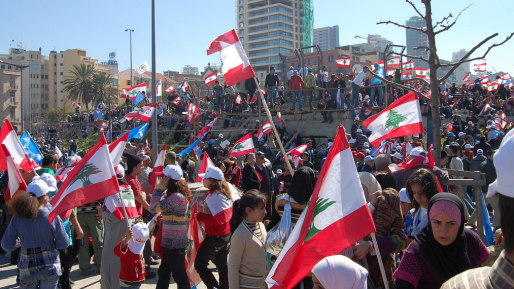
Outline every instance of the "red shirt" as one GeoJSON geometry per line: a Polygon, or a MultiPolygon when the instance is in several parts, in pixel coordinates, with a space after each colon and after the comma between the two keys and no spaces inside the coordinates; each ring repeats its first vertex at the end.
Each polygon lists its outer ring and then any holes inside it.
{"type": "MultiPolygon", "coordinates": [[[[125,175],[125,179],[130,186],[133,192],[134,196],[134,198],[136,198],[142,194],[141,184],[137,178],[138,177],[133,177],[129,175],[125,175]]],[[[136,207],[138,214],[139,217],[141,217],[143,212],[143,204],[139,203],[136,199],[135,204],[136,202],[136,207]]]]}
{"type": "MultiPolygon", "coordinates": [[[[223,218],[215,218],[212,214],[207,214],[202,212],[198,212],[197,217],[197,221],[204,222],[205,226],[205,231],[207,235],[214,236],[224,236],[230,234],[230,226],[229,222],[232,214],[217,213],[221,216],[226,216],[223,218]]],[[[214,193],[215,192],[209,191],[206,195],[214,193]]],[[[232,208],[228,209],[231,213],[232,208]]],[[[204,206],[207,206],[207,203],[204,203],[204,206]]]]}
{"type": "Polygon", "coordinates": [[[119,277],[122,282],[136,283],[137,282],[144,282],[146,273],[143,256],[132,252],[128,248],[127,244],[122,250],[121,245],[121,240],[114,248],[114,254],[120,258],[121,269],[119,277]]]}

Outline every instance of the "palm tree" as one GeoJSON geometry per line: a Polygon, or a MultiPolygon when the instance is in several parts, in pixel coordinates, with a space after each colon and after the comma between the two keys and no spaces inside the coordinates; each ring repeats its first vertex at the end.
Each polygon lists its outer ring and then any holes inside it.
{"type": "Polygon", "coordinates": [[[72,100],[79,101],[86,104],[86,109],[89,109],[89,103],[93,102],[94,96],[94,90],[92,78],[95,70],[91,65],[87,65],[83,64],[78,65],[74,65],[72,70],[69,72],[73,75],[68,77],[63,81],[64,86],[63,90],[68,93],[68,97],[72,100]]]}
{"type": "Polygon", "coordinates": [[[110,106],[109,102],[113,96],[117,96],[117,89],[116,91],[112,89],[112,85],[113,79],[112,75],[104,72],[99,71],[95,71],[93,75],[93,85],[96,97],[95,98],[95,103],[103,102],[108,104],[110,106]]]}

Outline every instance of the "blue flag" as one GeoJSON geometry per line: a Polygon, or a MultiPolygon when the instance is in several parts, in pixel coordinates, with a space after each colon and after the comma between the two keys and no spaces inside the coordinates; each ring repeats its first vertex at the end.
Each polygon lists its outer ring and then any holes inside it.
{"type": "Polygon", "coordinates": [[[190,152],[195,148],[197,147],[197,145],[202,139],[208,131],[205,131],[200,137],[188,147],[184,150],[178,154],[176,155],[178,156],[182,156],[182,157],[186,155],[190,152]]]}
{"type": "Polygon", "coordinates": [[[145,99],[145,95],[143,94],[139,91],[138,92],[133,102],[134,105],[136,105],[140,102],[145,99]]]}
{"type": "Polygon", "coordinates": [[[94,117],[95,121],[97,119],[102,119],[103,121],[104,117],[104,114],[102,110],[96,109],[94,111],[94,117]]]}
{"type": "MultiPolygon", "coordinates": [[[[384,77],[384,69],[382,65],[377,71],[375,74],[380,75],[378,76],[384,77]]],[[[379,78],[374,77],[371,82],[370,85],[379,84],[377,83],[382,83],[382,80],[378,79],[379,78]]]]}
{"type": "Polygon", "coordinates": [[[21,144],[23,145],[24,149],[28,156],[34,160],[38,165],[41,165],[43,157],[42,153],[41,152],[34,141],[31,137],[29,133],[26,131],[22,136],[20,139],[21,144]]]}
{"type": "Polygon", "coordinates": [[[75,156],[75,154],[73,150],[72,149],[70,156],[75,156]]]}
{"type": "Polygon", "coordinates": [[[489,244],[485,245],[488,246],[494,245],[494,233],[492,229],[489,214],[485,200],[484,195],[485,194],[481,194],[482,196],[482,211],[483,219],[484,231],[486,239],[489,244]]]}
{"type": "Polygon", "coordinates": [[[118,138],[127,133],[129,134],[128,137],[128,141],[129,141],[134,138],[138,139],[142,139],[149,125],[149,123],[145,123],[145,124],[139,126],[125,133],[118,136],[116,137],[118,138]]]}

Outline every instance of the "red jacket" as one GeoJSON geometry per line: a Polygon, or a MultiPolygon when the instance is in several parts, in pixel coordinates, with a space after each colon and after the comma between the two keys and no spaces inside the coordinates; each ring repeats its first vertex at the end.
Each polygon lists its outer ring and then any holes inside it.
{"type": "Polygon", "coordinates": [[[289,89],[299,90],[305,88],[305,84],[302,78],[298,75],[292,75],[291,78],[289,85],[289,89]]]}
{"type": "MultiPolygon", "coordinates": [[[[232,215],[232,208],[225,207],[226,209],[216,214],[216,218],[213,214],[207,214],[200,211],[197,215],[197,221],[205,223],[205,231],[207,235],[216,236],[224,236],[230,234],[230,226],[229,222],[232,215]]],[[[222,193],[210,191],[206,195],[215,193],[222,194],[222,193]]],[[[207,203],[204,203],[204,206],[207,206],[207,203]]],[[[225,198],[223,195],[221,199],[225,198]]]]}
{"type": "Polygon", "coordinates": [[[128,245],[122,249],[121,246],[122,242],[120,242],[115,246],[114,251],[115,255],[119,257],[120,259],[121,268],[119,277],[121,281],[134,283],[139,282],[144,282],[146,273],[144,260],[142,255],[135,254],[128,249],[128,245]]]}

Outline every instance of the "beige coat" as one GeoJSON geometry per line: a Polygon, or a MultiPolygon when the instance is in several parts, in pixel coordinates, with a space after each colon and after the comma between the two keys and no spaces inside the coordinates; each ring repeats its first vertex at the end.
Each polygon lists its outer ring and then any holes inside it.
{"type": "Polygon", "coordinates": [[[264,225],[261,221],[259,224],[262,235],[262,239],[256,237],[244,223],[240,224],[232,236],[229,256],[228,269],[229,281],[230,289],[251,288],[259,289],[266,288],[265,280],[270,269],[266,249],[265,251],[266,229],[264,225]]]}

